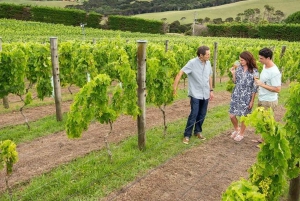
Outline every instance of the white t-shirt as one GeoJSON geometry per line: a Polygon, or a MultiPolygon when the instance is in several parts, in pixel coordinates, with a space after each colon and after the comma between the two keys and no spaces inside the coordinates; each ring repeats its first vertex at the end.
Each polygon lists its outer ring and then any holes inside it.
{"type": "MultiPolygon", "coordinates": [[[[276,87],[281,86],[281,74],[277,66],[275,65],[269,68],[265,68],[265,64],[263,67],[263,69],[260,75],[260,81],[261,81],[267,85],[276,87]]],[[[262,87],[259,87],[259,93],[258,97],[259,101],[274,101],[278,100],[278,93],[274,92],[272,92],[262,87]]]]}

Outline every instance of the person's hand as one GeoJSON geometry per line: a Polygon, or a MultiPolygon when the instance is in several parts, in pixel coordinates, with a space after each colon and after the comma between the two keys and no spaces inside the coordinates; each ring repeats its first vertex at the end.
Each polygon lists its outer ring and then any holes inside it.
{"type": "Polygon", "coordinates": [[[234,74],[235,74],[236,68],[235,67],[231,67],[230,70],[231,73],[234,74]]]}
{"type": "Polygon", "coordinates": [[[256,86],[262,86],[264,83],[258,79],[255,79],[255,82],[256,86]]]}
{"type": "Polygon", "coordinates": [[[254,102],[252,101],[250,101],[248,108],[251,109],[252,109],[254,102]]]}
{"type": "Polygon", "coordinates": [[[212,100],[214,97],[213,91],[211,91],[210,94],[210,98],[208,99],[212,100]]]}

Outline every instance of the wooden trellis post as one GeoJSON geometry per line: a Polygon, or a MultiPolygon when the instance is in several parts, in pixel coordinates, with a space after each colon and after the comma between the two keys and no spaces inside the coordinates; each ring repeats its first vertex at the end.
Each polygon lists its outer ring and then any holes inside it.
{"type": "Polygon", "coordinates": [[[56,117],[57,121],[62,121],[62,115],[61,104],[62,100],[61,95],[61,89],[59,75],[59,69],[58,54],[58,50],[57,37],[51,37],[50,39],[51,53],[52,69],[53,77],[54,95],[55,102],[56,108],[56,117]]]}
{"type": "Polygon", "coordinates": [[[146,140],[145,130],[146,120],[146,46],[147,42],[142,40],[139,40],[137,45],[137,69],[138,69],[137,73],[138,93],[138,105],[141,111],[141,112],[140,116],[139,114],[137,120],[138,128],[138,146],[141,151],[145,148],[146,140]]]}

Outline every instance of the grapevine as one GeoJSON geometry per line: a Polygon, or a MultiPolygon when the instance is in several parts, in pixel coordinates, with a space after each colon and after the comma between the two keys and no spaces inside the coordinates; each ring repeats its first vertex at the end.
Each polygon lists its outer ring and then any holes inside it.
{"type": "Polygon", "coordinates": [[[246,125],[250,125],[256,127],[256,132],[262,135],[264,141],[261,145],[261,150],[258,154],[257,158],[257,162],[250,168],[250,181],[255,185],[259,187],[261,193],[262,193],[266,196],[267,200],[277,200],[282,193],[287,184],[286,179],[288,167],[287,161],[291,158],[291,152],[289,147],[289,143],[286,138],[286,134],[285,131],[280,124],[275,121],[272,109],[266,110],[259,106],[253,113],[246,117],[242,117],[242,120],[244,120],[246,125]]]}
{"type": "Polygon", "coordinates": [[[166,105],[171,103],[174,101],[173,90],[173,84],[175,76],[178,70],[178,66],[176,61],[174,52],[170,51],[166,52],[161,46],[153,45],[149,46],[150,52],[149,50],[149,55],[147,65],[147,71],[146,75],[147,79],[147,102],[152,103],[159,107],[163,114],[164,126],[164,137],[166,134],[167,127],[166,122],[165,109],[166,105]]]}
{"type": "Polygon", "coordinates": [[[10,196],[10,197],[12,201],[12,193],[10,188],[9,187],[8,180],[11,173],[12,173],[13,165],[14,164],[18,161],[18,154],[16,150],[16,144],[10,140],[6,140],[4,141],[0,141],[0,170],[2,170],[5,166],[6,168],[6,175],[5,177],[6,187],[10,196]]]}
{"type": "Polygon", "coordinates": [[[286,106],[287,110],[284,119],[285,117],[286,123],[285,127],[287,134],[287,139],[288,139],[291,151],[291,157],[289,161],[288,162],[289,166],[288,171],[288,175],[290,179],[298,177],[300,173],[300,167],[299,169],[300,159],[300,155],[299,157],[300,149],[300,131],[299,108],[300,100],[299,102],[300,90],[300,84],[298,83],[293,83],[290,88],[289,91],[290,95],[286,106]]]}
{"type": "Polygon", "coordinates": [[[234,201],[247,200],[264,201],[266,200],[264,195],[263,194],[259,192],[259,188],[247,180],[243,179],[240,180],[232,183],[228,188],[222,195],[222,201],[234,201]]]}

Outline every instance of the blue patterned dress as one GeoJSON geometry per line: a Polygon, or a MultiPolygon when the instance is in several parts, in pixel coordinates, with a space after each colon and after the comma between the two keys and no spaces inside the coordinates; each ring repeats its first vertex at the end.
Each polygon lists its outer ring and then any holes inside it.
{"type": "Polygon", "coordinates": [[[252,98],[252,94],[257,92],[257,87],[255,86],[254,79],[254,74],[258,72],[257,69],[254,69],[252,74],[248,71],[244,72],[242,65],[238,66],[235,73],[236,79],[235,86],[232,93],[231,98],[229,113],[238,116],[245,116],[250,113],[252,109],[249,109],[248,107],[252,98]]]}

